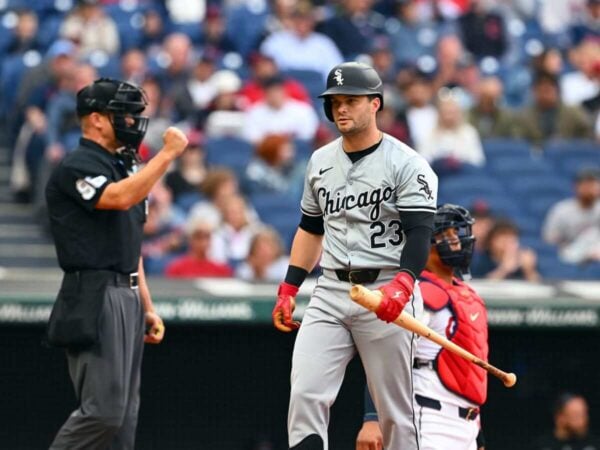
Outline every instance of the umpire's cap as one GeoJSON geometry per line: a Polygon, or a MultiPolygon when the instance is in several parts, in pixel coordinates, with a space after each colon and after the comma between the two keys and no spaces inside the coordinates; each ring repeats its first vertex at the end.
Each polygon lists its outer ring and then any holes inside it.
{"type": "Polygon", "coordinates": [[[380,105],[379,110],[383,109],[383,84],[381,79],[377,73],[372,67],[362,63],[354,62],[345,62],[334,67],[328,74],[326,89],[319,97],[324,99],[324,108],[327,118],[331,121],[333,121],[329,96],[340,94],[349,95],[374,95],[380,97],[380,105]]]}

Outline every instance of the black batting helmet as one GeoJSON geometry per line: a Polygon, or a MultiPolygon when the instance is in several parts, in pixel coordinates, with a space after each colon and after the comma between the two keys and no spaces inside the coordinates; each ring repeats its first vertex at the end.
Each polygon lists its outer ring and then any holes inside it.
{"type": "Polygon", "coordinates": [[[77,92],[77,113],[80,118],[93,112],[111,113],[111,121],[117,140],[131,150],[137,150],[146,133],[149,118],[141,115],[148,103],[145,93],[141,88],[129,83],[109,78],[101,78],[77,92]]]}
{"type": "Polygon", "coordinates": [[[371,67],[365,64],[356,62],[345,62],[334,67],[328,74],[326,89],[319,97],[324,99],[324,111],[326,116],[330,121],[334,121],[331,109],[331,101],[329,97],[336,94],[353,95],[374,95],[379,97],[380,101],[379,111],[383,108],[383,84],[381,79],[375,70],[371,67]]]}
{"type": "Polygon", "coordinates": [[[443,204],[437,208],[434,218],[434,227],[432,237],[432,242],[436,247],[438,253],[443,263],[458,270],[460,274],[465,278],[470,277],[469,268],[473,254],[475,238],[472,232],[472,226],[475,221],[467,209],[461,206],[453,204],[443,204]],[[436,241],[435,236],[440,233],[449,228],[456,228],[461,245],[460,250],[453,251],[446,240],[436,241]]]}

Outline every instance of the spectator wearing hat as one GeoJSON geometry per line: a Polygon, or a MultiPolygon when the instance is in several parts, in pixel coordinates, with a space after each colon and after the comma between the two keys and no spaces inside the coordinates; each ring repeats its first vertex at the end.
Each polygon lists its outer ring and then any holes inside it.
{"type": "MultiPolygon", "coordinates": [[[[315,14],[312,6],[307,0],[300,0],[293,11],[289,28],[274,32],[264,40],[260,47],[260,52],[273,58],[279,68],[283,71],[291,69],[310,70],[321,73],[325,81],[331,67],[343,62],[342,56],[335,43],[327,36],[315,31],[315,14]]],[[[357,40],[355,35],[352,39],[357,40]]]]}
{"type": "Polygon", "coordinates": [[[189,250],[187,254],[177,257],[168,264],[165,270],[165,275],[170,278],[187,278],[210,277],[229,277],[234,274],[230,266],[214,261],[209,255],[214,228],[211,223],[199,218],[191,219],[186,228],[189,250]]]}
{"type": "MultiPolygon", "coordinates": [[[[264,100],[265,93],[263,86],[266,80],[275,76],[280,75],[279,69],[273,58],[258,52],[249,55],[248,62],[250,73],[250,77],[242,87],[239,94],[243,100],[246,107],[251,106],[257,102],[264,100]]],[[[307,103],[311,103],[311,100],[304,86],[296,80],[287,76],[283,76],[283,87],[288,98],[307,103]]]]}
{"type": "Polygon", "coordinates": [[[547,139],[586,139],[592,137],[591,121],[580,107],[567,106],[562,102],[559,84],[556,76],[542,72],[536,75],[532,88],[533,92],[533,102],[518,114],[518,121],[520,128],[519,133],[521,137],[537,145],[541,145],[547,139]]]}
{"type": "Polygon", "coordinates": [[[589,261],[600,261],[600,169],[584,169],[577,174],[575,182],[575,196],[560,201],[551,208],[546,217],[542,232],[544,240],[550,244],[558,246],[560,259],[570,263],[581,263],[589,261]]]}
{"type": "Polygon", "coordinates": [[[205,19],[202,28],[200,39],[200,44],[203,48],[203,52],[212,54],[219,58],[229,52],[236,51],[235,43],[227,36],[224,18],[218,6],[213,4],[207,8],[205,19]]]}
{"type": "Polygon", "coordinates": [[[287,134],[297,139],[309,141],[314,138],[319,122],[318,117],[311,105],[291,99],[287,96],[284,86],[284,79],[280,76],[275,76],[264,81],[265,99],[255,104],[247,110],[244,123],[243,138],[255,144],[269,134],[287,134]]]}
{"type": "Polygon", "coordinates": [[[59,31],[59,35],[63,38],[78,43],[80,55],[86,57],[97,51],[101,51],[108,55],[114,55],[118,54],[120,47],[120,39],[118,29],[114,20],[106,14],[102,6],[98,0],[76,0],[76,6],[64,20],[59,31]]]}

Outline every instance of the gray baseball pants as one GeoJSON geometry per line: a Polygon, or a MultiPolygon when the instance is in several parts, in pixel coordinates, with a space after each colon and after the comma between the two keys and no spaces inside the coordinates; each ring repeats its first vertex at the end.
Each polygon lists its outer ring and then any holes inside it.
{"type": "Polygon", "coordinates": [[[79,405],[63,424],[49,450],[98,450],[102,449],[121,450],[134,450],[139,403],[140,375],[143,350],[144,322],[144,314],[139,298],[138,291],[124,286],[107,286],[100,323],[100,341],[88,350],[77,352],[67,351],[69,371],[79,405]]]}
{"type": "MultiPolygon", "coordinates": [[[[293,447],[311,434],[319,434],[328,450],[327,432],[330,410],[340,389],[347,365],[358,351],[365,370],[368,386],[378,413],[386,450],[419,450],[419,437],[413,403],[412,366],[417,336],[393,324],[388,324],[378,319],[375,314],[352,302],[349,296],[350,283],[339,281],[333,271],[324,269],[307,308],[295,344],[292,361],[291,390],[288,419],[289,446],[293,447]]],[[[417,284],[413,297],[404,310],[417,318],[421,317],[423,309],[421,294],[417,284]]],[[[393,278],[398,271],[382,271],[376,283],[365,285],[371,289],[375,289],[393,278]]]]}

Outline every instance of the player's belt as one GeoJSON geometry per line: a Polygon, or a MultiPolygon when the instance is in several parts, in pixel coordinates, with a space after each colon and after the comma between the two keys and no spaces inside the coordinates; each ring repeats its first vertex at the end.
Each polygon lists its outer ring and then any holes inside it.
{"type": "Polygon", "coordinates": [[[380,273],[380,269],[359,269],[349,270],[339,269],[335,269],[336,277],[341,281],[349,282],[353,284],[363,284],[374,283],[377,279],[380,273]]]}
{"type": "Polygon", "coordinates": [[[415,369],[419,369],[425,367],[432,369],[435,369],[434,365],[434,361],[430,360],[426,360],[415,358],[413,362],[413,368],[415,369]]]}
{"type": "Polygon", "coordinates": [[[65,276],[70,277],[75,277],[84,282],[86,278],[97,277],[101,277],[107,281],[109,285],[123,287],[127,287],[133,289],[138,289],[138,272],[127,274],[106,270],[91,270],[84,270],[66,273],[65,276]]]}
{"type": "MultiPolygon", "coordinates": [[[[442,409],[442,405],[440,401],[419,395],[420,394],[415,394],[415,399],[418,405],[425,408],[429,408],[434,409],[439,411],[442,409]]],[[[469,408],[457,407],[458,416],[466,420],[475,420],[479,413],[479,408],[469,408]]]]}

